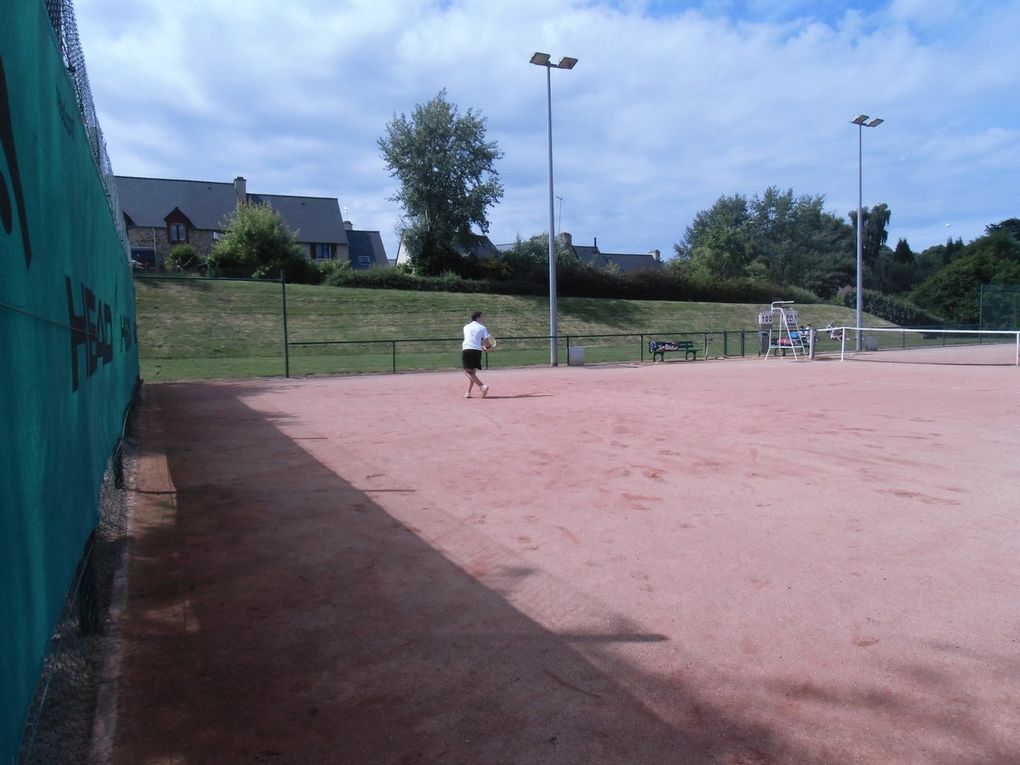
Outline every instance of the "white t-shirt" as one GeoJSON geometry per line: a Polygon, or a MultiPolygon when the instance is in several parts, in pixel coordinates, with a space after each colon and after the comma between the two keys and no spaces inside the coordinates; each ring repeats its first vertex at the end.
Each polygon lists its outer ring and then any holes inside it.
{"type": "Polygon", "coordinates": [[[462,350],[483,350],[483,341],[490,336],[485,326],[475,320],[463,327],[464,339],[462,346],[462,350]]]}

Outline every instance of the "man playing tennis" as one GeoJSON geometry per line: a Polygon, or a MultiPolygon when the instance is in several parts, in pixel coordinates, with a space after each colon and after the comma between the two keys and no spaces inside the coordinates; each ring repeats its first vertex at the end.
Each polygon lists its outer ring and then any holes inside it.
{"type": "Polygon", "coordinates": [[[479,322],[483,315],[479,310],[471,314],[471,322],[463,327],[464,339],[462,346],[462,365],[469,382],[464,398],[472,398],[472,388],[477,385],[483,398],[487,396],[489,388],[481,382],[477,375],[481,368],[481,359],[482,349],[487,350],[491,347],[490,336],[485,326],[479,322]]]}

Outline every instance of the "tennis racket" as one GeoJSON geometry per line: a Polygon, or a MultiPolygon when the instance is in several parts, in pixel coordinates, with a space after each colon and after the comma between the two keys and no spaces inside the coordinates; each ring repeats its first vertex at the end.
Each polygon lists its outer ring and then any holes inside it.
{"type": "Polygon", "coordinates": [[[489,335],[487,339],[488,346],[485,350],[490,350],[495,349],[497,344],[495,336],[489,335]]]}

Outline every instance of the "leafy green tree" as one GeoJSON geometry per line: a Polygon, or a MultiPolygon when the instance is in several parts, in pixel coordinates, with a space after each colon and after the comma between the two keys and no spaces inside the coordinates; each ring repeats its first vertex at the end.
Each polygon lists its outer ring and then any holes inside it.
{"type": "Polygon", "coordinates": [[[950,237],[944,245],[935,245],[924,250],[915,257],[915,273],[913,281],[914,286],[929,278],[958,258],[965,254],[966,248],[961,238],[954,240],[950,237]]]}
{"type": "Polygon", "coordinates": [[[1003,227],[965,246],[963,253],[912,291],[911,296],[914,303],[930,311],[943,315],[950,322],[969,324],[976,324],[980,317],[980,288],[982,284],[1020,284],[1020,243],[1003,227]]]}
{"type": "Polygon", "coordinates": [[[445,88],[428,103],[417,106],[411,116],[397,115],[386,125],[386,135],[378,139],[378,144],[391,175],[400,181],[401,188],[391,199],[402,204],[405,217],[398,228],[415,271],[425,275],[436,275],[449,271],[460,273],[466,269],[462,253],[471,245],[472,225],[485,234],[489,227],[485,209],[502,199],[503,189],[494,163],[503,156],[495,142],[486,141],[485,120],[470,109],[463,115],[447,100],[445,88]]]}
{"type": "Polygon", "coordinates": [[[685,271],[691,274],[709,274],[719,278],[744,278],[761,283],[767,282],[805,287],[823,296],[829,296],[850,280],[854,269],[853,230],[836,216],[823,210],[824,196],[794,196],[792,189],[784,192],[770,186],[761,196],[757,195],[750,200],[740,194],[720,197],[710,209],[698,213],[675,249],[685,271]]]}
{"type": "Polygon", "coordinates": [[[985,228],[988,235],[995,234],[1001,232],[1005,232],[1020,244],[1020,219],[1016,218],[1010,218],[995,224],[991,224],[985,228]]]}
{"type": "Polygon", "coordinates": [[[755,255],[752,239],[751,215],[746,197],[736,194],[731,196],[721,196],[709,210],[698,211],[691,225],[687,227],[683,240],[674,247],[680,261],[690,261],[690,269],[722,277],[744,276],[755,255]]]}
{"type": "Polygon", "coordinates": [[[795,198],[792,189],[782,192],[771,186],[762,196],[756,196],[751,203],[754,221],[754,236],[759,248],[759,258],[766,264],[769,278],[778,283],[802,286],[828,297],[839,287],[846,284],[852,250],[852,230],[836,216],[824,210],[824,195],[803,195],[795,198]]]}
{"type": "Polygon", "coordinates": [[[948,265],[956,254],[963,251],[964,246],[961,240],[954,241],[950,238],[945,245],[934,245],[915,255],[911,285],[912,289],[934,276],[943,268],[948,265]]]}
{"type": "MultiPolygon", "coordinates": [[[[886,243],[888,236],[887,228],[891,217],[891,212],[884,202],[869,209],[864,207],[862,218],[862,261],[865,266],[872,266],[878,258],[881,249],[886,243]]],[[[853,210],[848,214],[855,233],[857,225],[857,210],[853,210]]]]}
{"type": "Polygon", "coordinates": [[[246,203],[241,202],[223,223],[225,232],[214,248],[209,259],[211,271],[224,275],[251,276],[257,278],[277,278],[282,270],[288,281],[301,282],[317,282],[320,277],[317,269],[304,256],[294,234],[269,204],[246,203]]]}
{"type": "Polygon", "coordinates": [[[901,294],[909,290],[913,285],[915,263],[913,254],[906,240],[900,238],[895,249],[882,248],[865,281],[873,288],[888,294],[901,294]]]}

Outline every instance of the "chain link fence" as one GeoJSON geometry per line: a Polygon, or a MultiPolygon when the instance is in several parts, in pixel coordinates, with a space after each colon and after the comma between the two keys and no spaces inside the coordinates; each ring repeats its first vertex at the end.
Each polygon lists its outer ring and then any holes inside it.
{"type": "Polygon", "coordinates": [[[111,162],[109,158],[103,133],[97,117],[85,63],[85,59],[78,33],[72,0],[45,0],[46,9],[55,33],[65,67],[72,82],[91,154],[96,163],[113,217],[124,248],[126,258],[130,259],[130,249],[111,162]]]}
{"type": "Polygon", "coordinates": [[[127,493],[124,486],[124,466],[133,452],[133,444],[125,437],[111,459],[100,489],[100,524],[88,538],[51,641],[49,650],[30,710],[18,761],[19,765],[52,765],[56,763],[85,763],[91,761],[96,744],[93,740],[99,702],[106,678],[105,668],[115,649],[115,634],[112,628],[111,607],[115,605],[117,576],[126,559],[127,533],[127,493]]]}
{"type": "Polygon", "coordinates": [[[1020,286],[1014,285],[1001,285],[981,284],[979,313],[980,317],[980,330],[1015,330],[1020,329],[1020,286]]]}

